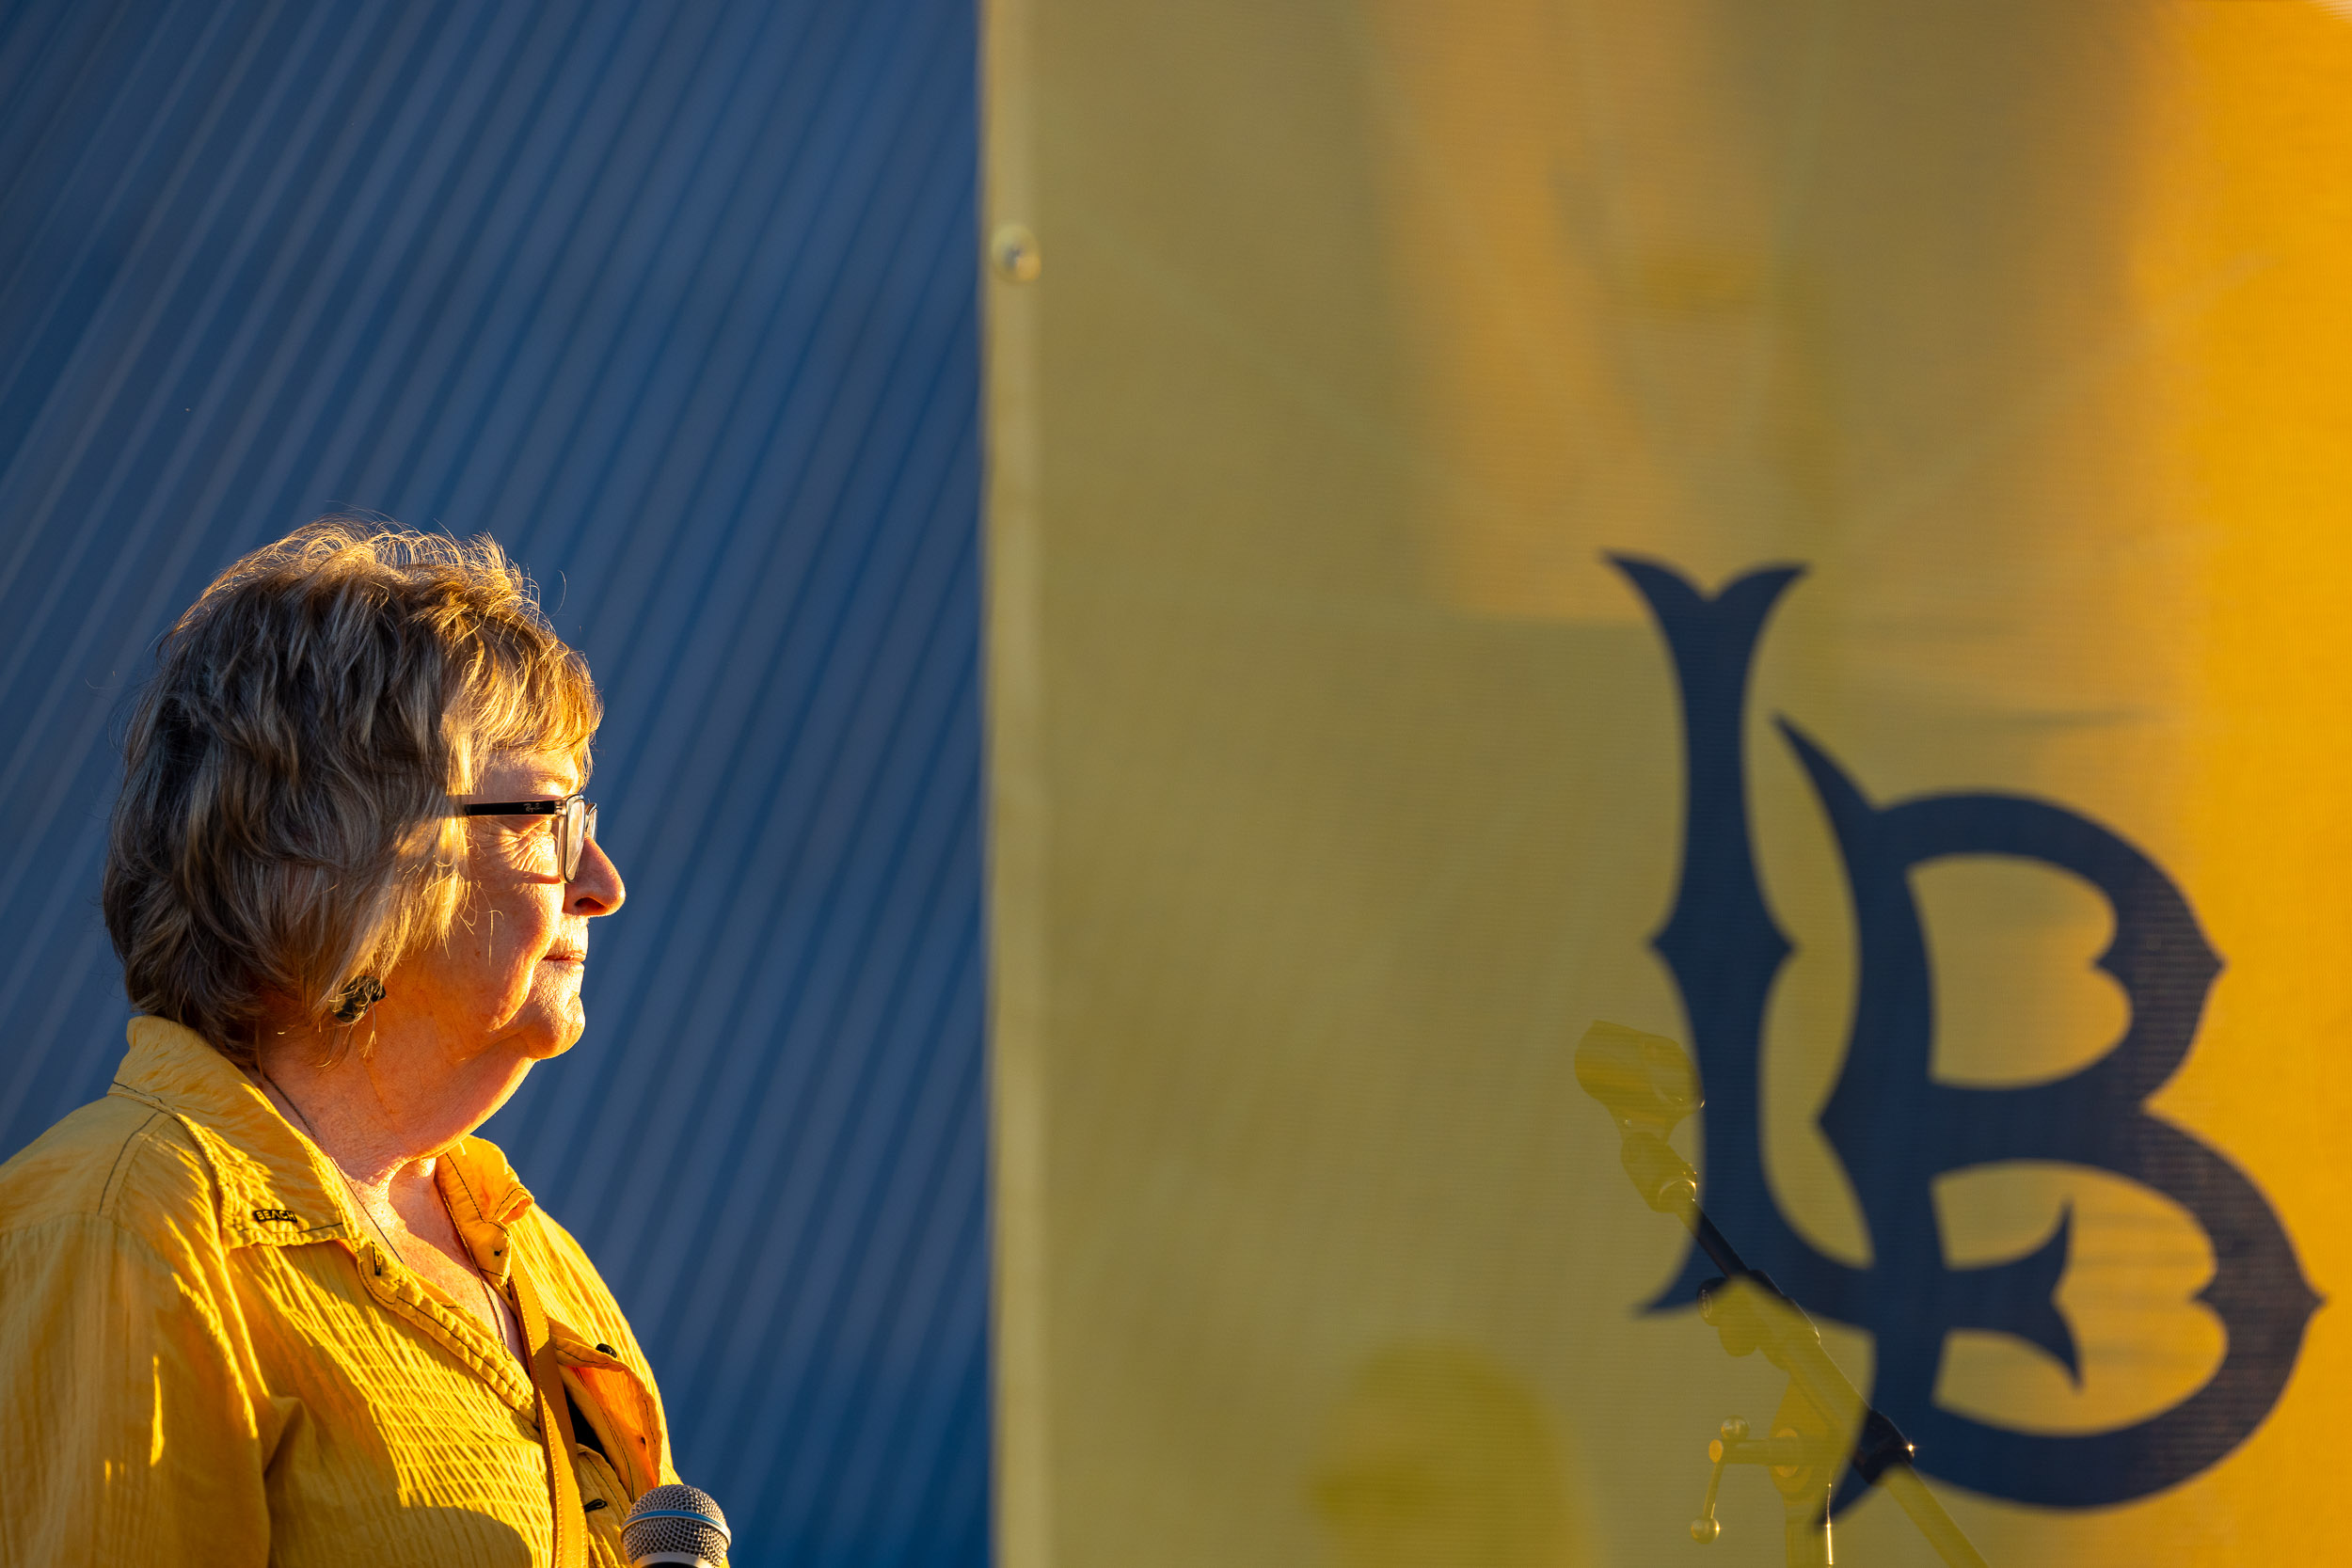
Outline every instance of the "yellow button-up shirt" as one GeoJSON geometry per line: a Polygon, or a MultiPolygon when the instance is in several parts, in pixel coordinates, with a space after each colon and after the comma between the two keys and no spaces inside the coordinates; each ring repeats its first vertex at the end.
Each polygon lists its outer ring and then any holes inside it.
{"type": "MultiPolygon", "coordinates": [[[[69,1116],[0,1169],[0,1562],[302,1568],[518,1568],[548,1562],[552,1531],[548,1471],[528,1373],[502,1343],[379,1245],[335,1174],[233,1066],[183,1027],[144,1017],[130,1024],[130,1051],[107,1097],[69,1116]]],[[[619,1520],[638,1492],[672,1480],[660,1395],[622,1311],[575,1241],[541,1212],[492,1144],[469,1138],[437,1164],[437,1178],[474,1259],[496,1283],[520,1266],[540,1290],[571,1395],[604,1450],[575,1449],[594,1564],[620,1568],[619,1520]]]]}

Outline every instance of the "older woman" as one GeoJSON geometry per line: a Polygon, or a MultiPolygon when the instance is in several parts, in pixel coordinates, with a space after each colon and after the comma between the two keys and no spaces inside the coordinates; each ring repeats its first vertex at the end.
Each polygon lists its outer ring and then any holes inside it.
{"type": "Polygon", "coordinates": [[[113,1087],[0,1167],[0,1440],[8,1456],[0,1558],[10,1562],[330,1565],[619,1564],[618,1522],[633,1497],[674,1477],[652,1374],[613,1297],[573,1239],[539,1210],[495,1147],[470,1135],[540,1063],[578,1041],[592,921],[619,908],[625,890],[581,793],[601,706],[582,661],[544,624],[526,580],[486,539],[469,546],[329,520],[245,558],[223,574],[168,634],[130,727],[103,897],[136,1017],[113,1087]]]}

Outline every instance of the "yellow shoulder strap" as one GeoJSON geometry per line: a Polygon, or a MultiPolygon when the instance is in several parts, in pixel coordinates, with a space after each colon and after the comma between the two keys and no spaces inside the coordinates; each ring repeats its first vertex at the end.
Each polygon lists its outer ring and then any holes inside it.
{"type": "Polygon", "coordinates": [[[510,1274],[529,1351],[531,1374],[537,1393],[539,1425],[548,1463],[554,1531],[553,1568],[587,1568],[587,1526],[575,1468],[573,1427],[548,1318],[528,1275],[517,1259],[510,1274]]]}

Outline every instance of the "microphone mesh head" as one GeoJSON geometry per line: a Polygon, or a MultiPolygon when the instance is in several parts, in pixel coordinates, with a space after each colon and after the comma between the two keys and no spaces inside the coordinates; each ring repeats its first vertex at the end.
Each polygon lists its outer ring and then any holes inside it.
{"type": "Polygon", "coordinates": [[[723,1559],[731,1536],[716,1500],[697,1488],[675,1482],[651,1488],[633,1502],[623,1527],[623,1554],[633,1566],[656,1558],[668,1560],[693,1560],[715,1565],[723,1559]]]}

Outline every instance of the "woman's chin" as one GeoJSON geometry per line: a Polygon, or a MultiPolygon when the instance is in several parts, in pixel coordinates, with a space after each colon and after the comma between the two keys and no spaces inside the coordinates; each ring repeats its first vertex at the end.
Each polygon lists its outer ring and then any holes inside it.
{"type": "Polygon", "coordinates": [[[532,1030],[529,1037],[529,1054],[539,1060],[550,1059],[568,1052],[580,1039],[584,1032],[584,1009],[577,994],[565,999],[566,1006],[547,1019],[544,1027],[532,1030]]]}
{"type": "Polygon", "coordinates": [[[584,963],[543,960],[520,1015],[514,1021],[521,1027],[526,1055],[542,1060],[560,1055],[576,1044],[584,1031],[584,1008],[579,989],[584,963]]]}
{"type": "Polygon", "coordinates": [[[493,1029],[487,1049],[511,1060],[542,1061],[565,1053],[578,1041],[584,1030],[584,1013],[577,996],[556,999],[534,996],[493,1029]]]}

